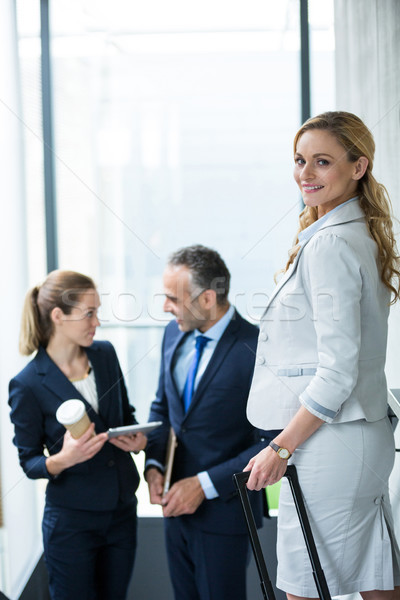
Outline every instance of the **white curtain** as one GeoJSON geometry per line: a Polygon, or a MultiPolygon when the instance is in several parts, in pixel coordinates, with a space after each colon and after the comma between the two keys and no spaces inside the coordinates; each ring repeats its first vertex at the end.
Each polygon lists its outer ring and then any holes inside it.
{"type": "MultiPolygon", "coordinates": [[[[400,7],[398,0],[388,0],[383,3],[378,0],[363,0],[363,2],[348,2],[344,0],[335,0],[336,72],[337,108],[343,110],[348,110],[357,114],[364,120],[373,133],[376,144],[376,153],[374,169],[377,179],[387,187],[391,198],[395,218],[400,219],[400,176],[398,143],[400,135],[399,112],[400,86],[400,39],[399,35],[400,7]]],[[[392,308],[389,323],[388,349],[386,371],[389,388],[400,388],[400,301],[392,308]]],[[[397,540],[400,541],[400,454],[397,452],[395,464],[389,483],[397,540]]],[[[400,423],[395,431],[396,447],[400,448],[400,423]]],[[[395,222],[394,227],[400,248],[399,223],[395,222]]]]}

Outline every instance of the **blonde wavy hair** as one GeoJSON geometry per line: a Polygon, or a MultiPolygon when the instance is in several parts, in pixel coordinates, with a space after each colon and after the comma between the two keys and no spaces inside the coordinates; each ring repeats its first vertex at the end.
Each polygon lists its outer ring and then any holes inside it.
{"type": "MultiPolygon", "coordinates": [[[[294,152],[296,152],[298,140],[306,131],[315,130],[326,130],[340,143],[346,152],[348,161],[354,162],[364,155],[368,160],[368,165],[365,173],[358,183],[357,195],[360,206],[364,210],[370,234],[377,244],[381,271],[381,279],[384,284],[393,293],[392,304],[400,298],[400,260],[393,231],[391,203],[386,188],[381,184],[377,182],[372,173],[375,145],[372,134],[360,118],[351,113],[340,111],[323,113],[306,121],[297,133],[294,139],[294,152]]],[[[296,235],[293,246],[289,252],[289,259],[284,270],[285,272],[292,263],[300,248],[298,234],[318,219],[317,207],[305,207],[299,217],[299,228],[296,235]]]]}
{"type": "Polygon", "coordinates": [[[42,284],[33,287],[27,292],[22,313],[19,346],[20,353],[24,355],[30,355],[42,345],[45,349],[54,330],[51,315],[52,310],[56,307],[60,307],[64,314],[70,314],[72,310],[79,300],[81,295],[90,289],[97,289],[91,277],[72,271],[55,270],[50,273],[42,284]]]}

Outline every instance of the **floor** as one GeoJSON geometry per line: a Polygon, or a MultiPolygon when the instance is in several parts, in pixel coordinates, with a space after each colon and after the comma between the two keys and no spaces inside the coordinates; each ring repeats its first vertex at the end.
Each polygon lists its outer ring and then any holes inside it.
{"type": "MultiPolygon", "coordinates": [[[[168,572],[164,546],[163,525],[161,518],[141,517],[139,521],[138,538],[138,548],[134,572],[128,594],[127,600],[174,600],[168,572]]],[[[274,583],[276,570],[275,547],[276,541],[276,518],[264,519],[264,526],[260,533],[260,540],[271,581],[274,583]]],[[[29,583],[19,600],[50,600],[47,584],[47,575],[44,562],[42,558],[31,578],[29,583]]],[[[249,566],[247,587],[248,593],[248,600],[257,600],[263,598],[256,566],[253,557],[249,566]]],[[[276,600],[285,600],[285,595],[279,590],[275,590],[276,600]]],[[[243,600],[233,598],[230,600],[243,600]]]]}

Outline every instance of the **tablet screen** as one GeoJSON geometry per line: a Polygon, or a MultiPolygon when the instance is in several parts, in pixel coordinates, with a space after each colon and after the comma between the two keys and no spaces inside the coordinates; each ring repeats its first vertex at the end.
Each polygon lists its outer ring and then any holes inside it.
{"type": "Polygon", "coordinates": [[[141,424],[137,424],[112,428],[107,431],[109,439],[115,437],[122,435],[131,435],[137,433],[141,433],[146,434],[163,424],[162,423],[161,420],[157,422],[152,422],[141,424]]]}

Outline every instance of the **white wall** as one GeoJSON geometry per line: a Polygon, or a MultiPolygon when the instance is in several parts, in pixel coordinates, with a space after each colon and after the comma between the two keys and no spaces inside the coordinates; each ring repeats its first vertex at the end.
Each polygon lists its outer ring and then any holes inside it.
{"type": "Polygon", "coordinates": [[[0,590],[7,594],[12,600],[16,599],[41,552],[41,541],[36,496],[36,485],[25,477],[18,463],[16,448],[12,444],[13,433],[8,414],[7,389],[9,379],[20,370],[24,361],[18,357],[17,336],[20,321],[21,301],[27,288],[24,206],[24,179],[22,137],[22,122],[18,84],[18,69],[16,45],[15,4],[12,0],[0,0],[0,163],[1,167],[0,188],[2,207],[2,217],[0,221],[0,245],[2,292],[0,296],[1,330],[0,359],[0,446],[2,500],[4,515],[4,526],[0,531],[0,590]]]}
{"type": "MultiPolygon", "coordinates": [[[[337,108],[357,113],[367,124],[375,137],[376,147],[375,172],[376,178],[386,186],[391,198],[395,216],[400,219],[400,154],[399,150],[400,132],[400,2],[396,0],[335,0],[336,76],[337,108]]],[[[390,315],[387,366],[388,387],[400,388],[400,303],[396,304],[390,315]]],[[[398,539],[400,539],[400,457],[398,454],[390,482],[391,494],[398,539]]],[[[395,222],[398,243],[400,248],[400,224],[395,222]]],[[[400,424],[396,432],[397,447],[400,447],[400,424]]]]}

